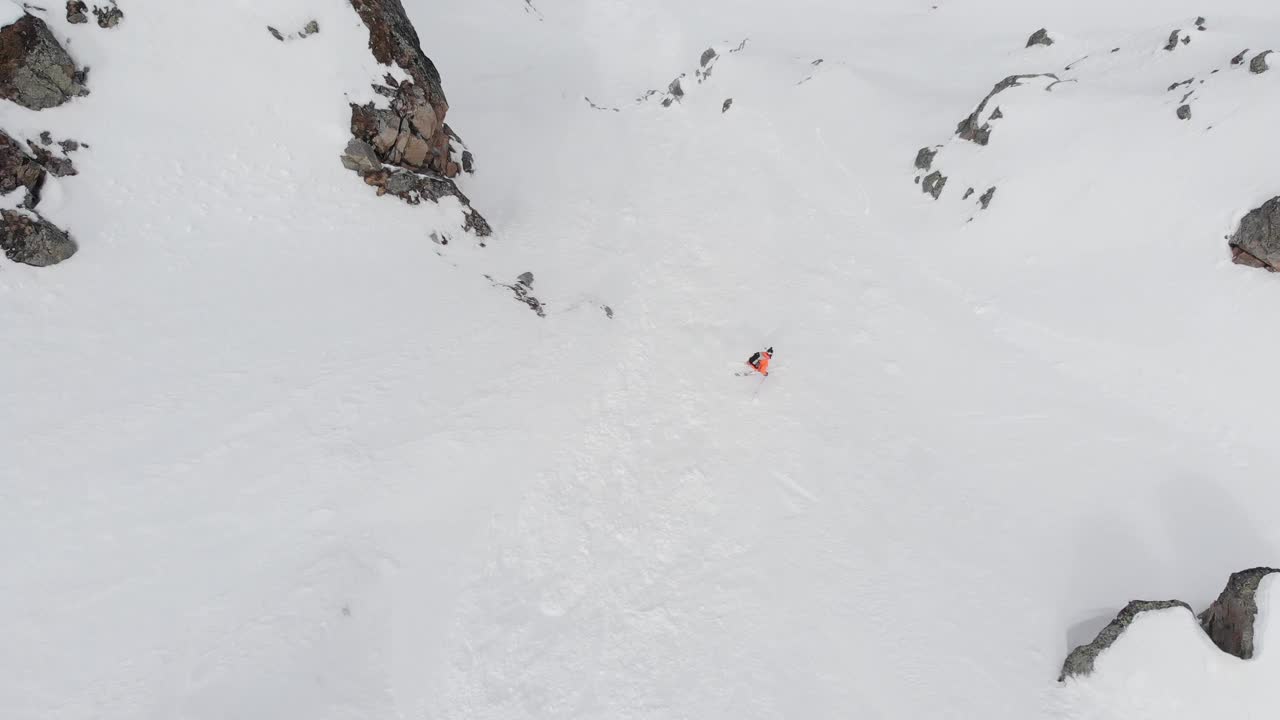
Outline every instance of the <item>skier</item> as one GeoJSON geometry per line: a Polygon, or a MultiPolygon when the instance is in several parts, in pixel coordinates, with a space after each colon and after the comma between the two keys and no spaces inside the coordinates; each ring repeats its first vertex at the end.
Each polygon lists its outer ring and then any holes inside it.
{"type": "Polygon", "coordinates": [[[766,350],[754,353],[746,362],[756,371],[767,377],[769,373],[769,367],[773,353],[773,348],[771,346],[766,350]]]}

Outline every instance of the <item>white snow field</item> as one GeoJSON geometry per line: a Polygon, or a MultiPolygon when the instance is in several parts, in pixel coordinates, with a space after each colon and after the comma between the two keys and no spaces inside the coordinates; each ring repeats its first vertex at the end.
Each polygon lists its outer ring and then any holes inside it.
{"type": "Polygon", "coordinates": [[[1275,2],[943,0],[404,0],[450,97],[449,122],[476,153],[478,172],[461,186],[496,229],[486,248],[464,235],[438,247],[428,232],[457,224],[457,209],[380,199],[337,159],[350,136],[348,99],[364,100],[383,71],[367,53],[367,33],[345,0],[119,0],[126,17],[116,30],[65,23],[59,2],[45,16],[90,74],[91,95],[38,114],[0,103],[0,128],[83,140],[78,176],[52,181],[39,208],[81,243],[73,259],[45,270],[0,262],[0,717],[9,720],[563,719],[1138,718],[1275,717],[1274,600],[1252,662],[1223,655],[1177,610],[1142,616],[1085,678],[1055,682],[1065,653],[1093,636],[1129,600],[1179,598],[1203,609],[1233,570],[1277,562],[1280,449],[1275,443],[1280,277],[1231,264],[1225,237],[1245,212],[1279,193],[1280,69],[1256,75],[1228,60],[1280,38],[1275,2]],[[1007,74],[1045,72],[1073,82],[1008,89],[988,147],[953,138],[956,125],[1007,74]],[[912,182],[915,151],[935,144],[948,184],[936,203],[912,182]],[[494,285],[531,270],[545,320],[494,285]],[[768,381],[733,376],[744,357],[768,344],[778,352],[768,381]],[[320,35],[281,44],[264,27],[292,32],[316,18],[320,35]],[[1196,76],[1190,121],[1174,117],[1184,91],[1167,86],[1196,76]],[[721,52],[706,82],[693,78],[707,47],[721,52]],[[684,98],[664,109],[661,93],[684,72],[684,98]],[[999,187],[988,211],[962,191],[999,187]],[[1022,47],[1040,26],[1058,41],[1051,47],[1022,47]],[[1175,27],[1193,41],[1162,50],[1175,27]]]}

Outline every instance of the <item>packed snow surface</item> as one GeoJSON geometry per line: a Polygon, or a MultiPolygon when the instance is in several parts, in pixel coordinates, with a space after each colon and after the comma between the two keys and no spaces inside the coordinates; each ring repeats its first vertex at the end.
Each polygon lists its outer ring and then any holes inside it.
{"type": "MultiPolygon", "coordinates": [[[[1279,453],[1274,439],[1280,277],[1230,264],[1225,240],[1241,214],[1280,192],[1272,148],[1280,110],[1280,70],[1256,75],[1227,61],[1280,37],[1280,14],[1271,0],[1032,3],[1022,1],[404,0],[450,97],[449,121],[478,156],[463,189],[497,229],[486,248],[462,234],[440,247],[427,234],[457,222],[456,207],[409,206],[375,194],[337,160],[350,135],[348,101],[364,102],[383,71],[367,53],[367,33],[345,0],[124,1],[118,29],[65,23],[58,3],[45,18],[90,75],[91,95],[40,114],[0,105],[0,126],[18,136],[80,139],[79,176],[51,180],[39,209],[78,238],[81,252],[57,268],[0,266],[0,548],[0,717],[28,720],[451,718],[1203,718],[1227,699],[1246,717],[1274,717],[1272,676],[1217,653],[1183,612],[1140,618],[1086,679],[1054,683],[1067,650],[1090,639],[1128,599],[1177,597],[1203,608],[1233,570],[1276,562],[1279,453]],[[955,127],[1004,76],[1045,71],[1071,82],[1008,89],[988,147],[953,139],[955,127]],[[916,150],[936,144],[948,185],[936,203],[911,182],[916,150]],[[542,320],[499,286],[528,270],[549,316],[542,320]],[[744,358],[767,344],[778,350],[768,381],[734,376],[744,358]],[[321,34],[281,44],[265,28],[296,29],[316,18],[321,34]],[[1195,76],[1192,120],[1174,117],[1184,91],[1167,86],[1195,76]],[[658,101],[682,72],[684,97],[666,109],[658,101]],[[706,48],[721,54],[703,83],[694,74],[706,48]],[[961,196],[999,187],[987,212],[961,196]],[[1038,27],[1051,30],[1053,47],[1022,47],[1038,27]],[[1175,27],[1193,41],[1163,51],[1175,27]]],[[[1276,643],[1269,623],[1257,668],[1276,643]]]]}

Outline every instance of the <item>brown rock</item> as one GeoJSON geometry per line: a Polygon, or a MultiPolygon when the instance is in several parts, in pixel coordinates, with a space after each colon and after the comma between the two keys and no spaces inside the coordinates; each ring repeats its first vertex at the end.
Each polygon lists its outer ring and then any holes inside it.
{"type": "Polygon", "coordinates": [[[0,30],[0,98],[7,99],[31,110],[40,110],[60,105],[75,97],[88,94],[83,85],[84,73],[76,67],[71,57],[52,34],[46,24],[35,16],[27,14],[16,22],[0,30]]]}
{"type": "Polygon", "coordinates": [[[1260,567],[1231,574],[1226,587],[1215,602],[1199,616],[1201,626],[1215,644],[1223,651],[1243,659],[1252,659],[1254,651],[1254,623],[1257,613],[1256,592],[1262,579],[1268,575],[1280,571],[1272,568],[1260,567]]]}

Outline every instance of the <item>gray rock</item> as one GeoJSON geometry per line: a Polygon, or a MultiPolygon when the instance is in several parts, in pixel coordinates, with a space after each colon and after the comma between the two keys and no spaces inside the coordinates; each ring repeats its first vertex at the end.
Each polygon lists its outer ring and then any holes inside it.
{"type": "Polygon", "coordinates": [[[1265,577],[1280,570],[1264,567],[1259,567],[1231,574],[1226,587],[1215,602],[1199,616],[1201,626],[1215,644],[1223,651],[1245,660],[1252,659],[1254,651],[1254,623],[1258,609],[1255,596],[1260,582],[1265,577]]]}
{"type": "Polygon", "coordinates": [[[1003,119],[1004,115],[1000,107],[998,105],[993,111],[989,119],[994,120],[1003,119]]]}
{"type": "Polygon", "coordinates": [[[94,6],[93,12],[97,19],[98,25],[104,29],[110,29],[116,27],[124,18],[124,14],[116,5],[115,0],[111,0],[110,5],[103,7],[94,6]]]}
{"type": "Polygon", "coordinates": [[[914,163],[914,167],[919,170],[927,172],[931,169],[933,161],[938,151],[936,148],[924,147],[918,150],[914,163]]]}
{"type": "Polygon", "coordinates": [[[279,30],[272,26],[267,26],[267,30],[273,37],[279,41],[284,42],[286,37],[282,34],[279,30]]]}
{"type": "Polygon", "coordinates": [[[73,176],[78,174],[72,160],[67,157],[57,155],[47,149],[29,140],[27,144],[36,163],[57,177],[73,176]]]}
{"type": "Polygon", "coordinates": [[[66,20],[72,24],[83,24],[88,22],[88,5],[82,0],[69,0],[66,4],[66,20]]]}
{"type": "Polygon", "coordinates": [[[681,101],[685,94],[681,84],[681,80],[684,76],[683,75],[673,80],[669,85],[667,94],[664,98],[661,103],[663,107],[669,107],[674,103],[681,101]]]}
{"type": "Polygon", "coordinates": [[[1164,50],[1168,51],[1172,51],[1177,48],[1181,38],[1181,29],[1172,30],[1167,43],[1164,47],[1164,50]]]}
{"type": "Polygon", "coordinates": [[[975,193],[975,189],[972,187],[968,187],[962,197],[962,200],[966,200],[970,197],[975,193]]]}
{"type": "Polygon", "coordinates": [[[985,210],[989,207],[991,202],[993,199],[996,192],[996,187],[992,186],[979,197],[979,201],[982,209],[985,210]]]}
{"type": "Polygon", "coordinates": [[[1234,66],[1242,64],[1250,49],[1246,48],[1247,49],[1243,50],[1231,59],[1230,64],[1234,66]]]}
{"type": "Polygon", "coordinates": [[[39,203],[41,190],[46,178],[46,170],[24,152],[20,144],[7,134],[0,132],[0,194],[7,194],[21,188],[25,188],[25,198],[22,207],[33,208],[39,203]]]}
{"type": "Polygon", "coordinates": [[[530,272],[524,272],[517,277],[517,283],[531,290],[534,282],[534,275],[530,272]]]}
{"type": "Polygon", "coordinates": [[[1266,72],[1269,68],[1266,57],[1273,52],[1270,50],[1266,50],[1254,57],[1250,63],[1250,73],[1259,74],[1266,72]]]}
{"type": "Polygon", "coordinates": [[[1093,671],[1095,661],[1099,654],[1113,645],[1131,624],[1141,613],[1178,607],[1184,608],[1190,613],[1191,609],[1186,603],[1176,600],[1167,601],[1132,601],[1101,631],[1091,643],[1074,648],[1064,662],[1059,678],[1059,683],[1069,677],[1090,675],[1093,671]]]}
{"type": "MultiPolygon", "coordinates": [[[[494,283],[494,285],[506,288],[512,291],[516,299],[529,307],[540,317],[546,317],[544,305],[531,294],[532,274],[527,272],[520,275],[515,284],[494,283]]],[[[489,279],[492,283],[492,277],[485,275],[489,279]]]]}
{"type": "Polygon", "coordinates": [[[613,319],[614,315],[614,312],[610,306],[606,305],[602,305],[601,307],[605,313],[608,319],[613,319]]]}
{"type": "Polygon", "coordinates": [[[718,56],[717,52],[712,48],[708,48],[700,57],[700,65],[702,68],[706,68],[710,62],[717,58],[718,56]]]}
{"type": "Polygon", "coordinates": [[[1030,48],[1034,46],[1050,46],[1054,44],[1053,40],[1049,35],[1047,29],[1042,28],[1032,34],[1027,41],[1025,47],[1030,48]]]}
{"type": "Polygon", "coordinates": [[[348,169],[360,173],[374,171],[382,168],[382,164],[372,146],[358,139],[351,139],[341,157],[342,164],[348,169]]]}
{"type": "Polygon", "coordinates": [[[983,112],[992,99],[997,95],[1007,89],[1021,85],[1023,80],[1041,77],[1047,77],[1058,82],[1058,77],[1050,72],[1039,74],[1026,74],[1009,76],[995,85],[992,90],[978,105],[974,111],[957,125],[956,134],[962,139],[971,141],[981,145],[988,144],[992,128],[989,123],[979,123],[983,112]]]}
{"type": "Polygon", "coordinates": [[[733,98],[727,98],[722,105],[722,114],[726,113],[732,106],[734,101],[733,98]]]}
{"type": "Polygon", "coordinates": [[[1262,267],[1272,271],[1280,269],[1280,197],[1275,197],[1248,213],[1243,217],[1237,230],[1229,239],[1229,245],[1232,249],[1233,259],[1236,263],[1256,267],[1262,267]]]}
{"type": "Polygon", "coordinates": [[[320,27],[317,20],[312,20],[305,25],[299,35],[303,38],[320,33],[320,27]]]}
{"type": "Polygon", "coordinates": [[[1206,19],[1202,16],[1196,17],[1195,23],[1197,30],[1202,31],[1206,31],[1206,19]]]}
{"type": "Polygon", "coordinates": [[[68,234],[39,216],[32,216],[15,210],[0,210],[0,248],[11,261],[39,267],[51,266],[72,257],[78,249],[76,243],[68,234]]]}
{"type": "Polygon", "coordinates": [[[1176,113],[1177,117],[1182,120],[1189,120],[1192,116],[1190,104],[1183,104],[1177,108],[1176,113]]]}
{"type": "Polygon", "coordinates": [[[472,174],[474,173],[474,156],[472,152],[468,150],[464,150],[461,155],[461,160],[462,168],[465,173],[472,174]]]}
{"type": "Polygon", "coordinates": [[[28,109],[39,110],[58,106],[75,97],[89,94],[83,83],[83,72],[77,69],[73,60],[52,34],[46,24],[35,16],[27,14],[16,22],[0,30],[0,98],[11,100],[28,109]]]}
{"type": "Polygon", "coordinates": [[[936,170],[924,178],[921,184],[923,192],[930,195],[936,200],[939,198],[947,182],[947,177],[936,170]]]}

